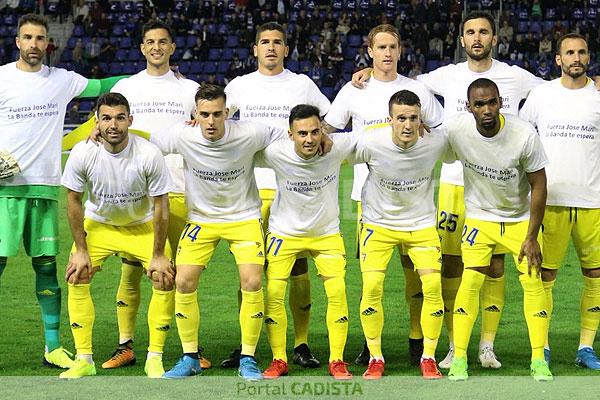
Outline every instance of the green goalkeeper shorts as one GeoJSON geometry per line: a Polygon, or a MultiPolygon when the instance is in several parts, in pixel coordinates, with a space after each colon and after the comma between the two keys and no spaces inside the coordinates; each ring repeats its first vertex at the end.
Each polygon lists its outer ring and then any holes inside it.
{"type": "Polygon", "coordinates": [[[33,198],[0,197],[0,245],[0,257],[11,257],[17,255],[19,248],[19,241],[22,236],[26,254],[31,257],[54,256],[58,254],[58,202],[54,200],[33,198]]]}

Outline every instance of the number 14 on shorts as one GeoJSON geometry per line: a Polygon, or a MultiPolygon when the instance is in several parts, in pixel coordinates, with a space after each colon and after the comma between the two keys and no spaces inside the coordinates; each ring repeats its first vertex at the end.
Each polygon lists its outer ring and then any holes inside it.
{"type": "Polygon", "coordinates": [[[461,242],[463,243],[465,242],[469,243],[469,245],[473,246],[475,242],[475,239],[479,231],[479,229],[475,228],[469,228],[466,224],[463,226],[463,230],[461,242]]]}

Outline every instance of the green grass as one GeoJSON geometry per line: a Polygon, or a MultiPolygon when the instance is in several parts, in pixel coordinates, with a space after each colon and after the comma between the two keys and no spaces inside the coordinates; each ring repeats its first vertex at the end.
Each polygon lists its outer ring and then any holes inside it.
{"type": "MultiPolygon", "coordinates": [[[[18,257],[10,259],[2,279],[0,291],[0,322],[4,333],[0,337],[0,376],[57,376],[59,371],[41,366],[43,350],[42,328],[34,288],[34,274],[28,259],[22,250],[18,257]]],[[[232,257],[223,242],[202,278],[199,293],[201,312],[200,342],[205,348],[205,355],[218,365],[239,342],[239,327],[237,315],[237,298],[238,276],[232,257]]],[[[592,371],[576,368],[573,363],[579,335],[579,301],[582,279],[574,250],[571,246],[555,287],[555,307],[551,331],[553,371],[556,375],[596,375],[592,371]]],[[[512,260],[507,257],[507,300],[495,347],[504,367],[497,371],[482,370],[475,361],[479,335],[478,326],[474,329],[469,356],[471,360],[470,371],[473,376],[503,376],[528,375],[530,349],[522,308],[522,292],[512,260]]],[[[389,266],[386,280],[384,302],[386,317],[383,340],[387,375],[419,375],[419,369],[409,366],[407,352],[408,319],[403,291],[404,283],[398,257],[395,256],[389,266]]],[[[361,280],[358,262],[353,258],[356,213],[350,198],[352,175],[350,167],[344,165],[340,187],[341,228],[344,234],[348,254],[347,291],[350,313],[349,335],[345,354],[348,361],[353,360],[362,347],[363,337],[358,314],[361,280]]],[[[96,312],[94,335],[95,360],[98,366],[112,354],[118,339],[114,301],[120,273],[118,260],[112,257],[94,278],[92,289],[96,312]]],[[[325,321],[326,302],[322,284],[311,266],[313,302],[310,336],[310,344],[315,354],[325,364],[328,356],[327,335],[325,321]]],[[[143,365],[147,340],[146,310],[151,291],[150,282],[144,278],[141,310],[139,314],[135,347],[139,361],[135,366],[114,370],[97,369],[99,374],[105,376],[144,376],[143,365]]],[[[66,308],[66,286],[62,278],[71,244],[71,237],[66,218],[64,192],[60,204],[61,251],[58,257],[59,277],[63,291],[63,306],[61,332],[62,342],[67,349],[74,349],[66,308]]],[[[176,329],[170,331],[165,354],[165,367],[170,368],[179,356],[181,350],[176,329]]],[[[260,365],[266,367],[271,357],[266,335],[263,329],[257,353],[260,365]]],[[[326,369],[307,370],[291,365],[290,375],[327,375],[326,369]]],[[[216,367],[204,372],[208,376],[231,376],[235,372],[216,367]]],[[[438,359],[444,358],[447,348],[447,340],[443,331],[437,354],[438,359]]],[[[363,368],[351,365],[349,370],[357,376],[363,372],[363,368]]],[[[288,337],[288,348],[291,353],[293,342],[290,325],[288,337]]]]}

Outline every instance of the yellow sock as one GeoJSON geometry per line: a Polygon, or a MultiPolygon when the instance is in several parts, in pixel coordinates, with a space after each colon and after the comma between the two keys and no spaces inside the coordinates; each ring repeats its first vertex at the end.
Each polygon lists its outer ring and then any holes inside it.
{"type": "Polygon", "coordinates": [[[480,299],[481,301],[482,316],[481,329],[481,342],[492,344],[494,343],[500,320],[501,315],[505,302],[505,281],[504,276],[497,278],[493,278],[486,276],[482,287],[480,299]]]}
{"type": "Polygon", "coordinates": [[[242,290],[242,301],[240,309],[239,318],[241,333],[241,344],[242,342],[241,354],[245,355],[254,356],[255,350],[258,342],[263,321],[264,309],[264,300],[263,291],[262,288],[257,291],[253,292],[242,290]]]}
{"type": "Polygon", "coordinates": [[[423,338],[423,333],[421,325],[421,312],[423,304],[423,292],[418,272],[412,269],[407,268],[403,268],[405,279],[405,298],[409,308],[409,319],[410,323],[409,338],[414,339],[419,339],[423,338]]]}
{"type": "Polygon", "coordinates": [[[329,345],[330,351],[329,362],[337,360],[343,360],[343,355],[348,333],[348,307],[347,303],[345,282],[343,277],[334,277],[324,281],[324,286],[328,301],[326,319],[329,337],[329,345]]]}
{"type": "Polygon", "coordinates": [[[200,319],[200,315],[197,295],[197,291],[190,293],[181,293],[177,291],[175,293],[175,316],[178,329],[178,333],[182,344],[183,353],[196,353],[198,350],[198,336],[200,319]]]}
{"type": "Polygon", "coordinates": [[[287,315],[284,302],[287,284],[285,280],[272,279],[267,282],[267,298],[265,312],[265,324],[269,342],[273,355],[273,359],[280,359],[287,362],[286,346],[287,324],[287,315]]]}
{"type": "Polygon", "coordinates": [[[93,354],[92,349],[92,335],[95,316],[95,311],[94,306],[90,292],[90,284],[72,284],[68,283],[68,308],[71,327],[77,354],[93,354]]]}
{"type": "Polygon", "coordinates": [[[580,306],[581,318],[581,326],[580,345],[583,345],[593,347],[593,344],[600,320],[600,278],[591,278],[584,275],[584,286],[582,294],[580,306]]]}
{"type": "Polygon", "coordinates": [[[473,326],[477,318],[479,307],[479,297],[480,291],[485,279],[485,275],[472,269],[465,268],[460,286],[456,298],[453,314],[455,357],[466,357],[470,338],[473,326]]]}
{"type": "Polygon", "coordinates": [[[298,347],[299,345],[308,343],[308,337],[311,303],[311,295],[309,273],[296,276],[291,276],[290,285],[289,302],[294,325],[295,342],[294,347],[298,347]]]}
{"type": "Polygon", "coordinates": [[[435,358],[435,353],[443,322],[444,305],[441,294],[441,277],[439,273],[430,273],[420,277],[422,283],[423,297],[423,304],[420,322],[423,330],[424,341],[423,344],[423,358],[435,358]]]}
{"type": "Polygon", "coordinates": [[[545,346],[546,348],[550,348],[549,345],[549,330],[552,316],[553,312],[553,287],[556,281],[555,279],[551,281],[544,281],[542,282],[546,298],[547,309],[548,315],[548,334],[546,335],[545,346]]]}
{"type": "Polygon", "coordinates": [[[149,343],[148,352],[162,353],[164,349],[164,345],[171,326],[172,317],[174,313],[175,305],[175,290],[164,291],[153,288],[152,290],[153,294],[149,304],[148,313],[149,343]]]}
{"type": "Polygon", "coordinates": [[[135,332],[136,319],[140,303],[140,283],[144,270],[141,266],[137,266],[126,263],[122,263],[121,276],[116,298],[117,304],[117,316],[119,332],[119,343],[122,344],[134,338],[135,332]]]}
{"type": "Polygon", "coordinates": [[[530,342],[532,350],[532,360],[537,359],[544,359],[544,344],[548,334],[548,314],[545,293],[541,278],[524,274],[520,274],[519,280],[523,288],[524,294],[523,300],[524,306],[524,313],[528,328],[530,342]]]}
{"type": "Polygon", "coordinates": [[[449,340],[452,345],[453,343],[453,314],[456,295],[458,291],[461,281],[462,277],[448,278],[441,276],[442,290],[442,296],[444,304],[444,322],[448,335],[449,340]]]}
{"type": "Polygon", "coordinates": [[[385,275],[383,272],[363,272],[363,285],[362,298],[360,304],[360,318],[364,333],[370,353],[374,357],[382,357],[381,342],[381,338],[384,322],[384,312],[382,302],[383,291],[385,275]]]}

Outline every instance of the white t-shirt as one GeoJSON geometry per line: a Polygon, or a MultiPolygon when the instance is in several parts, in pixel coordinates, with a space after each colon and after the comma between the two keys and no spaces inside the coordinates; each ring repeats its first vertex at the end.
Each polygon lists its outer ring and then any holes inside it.
{"type": "Polygon", "coordinates": [[[75,72],[43,65],[39,72],[26,72],[16,68],[16,61],[0,67],[0,150],[6,150],[13,154],[21,169],[21,173],[11,178],[1,180],[0,185],[12,186],[21,185],[37,185],[56,186],[60,185],[61,171],[61,146],[66,106],[73,98],[81,94],[88,84],[88,80],[75,72]]]}
{"type": "MultiPolygon", "coordinates": [[[[126,97],[129,103],[133,120],[132,129],[137,129],[149,132],[154,131],[158,132],[165,131],[172,126],[190,119],[195,109],[195,95],[199,85],[194,81],[187,79],[178,79],[171,70],[161,76],[153,76],[148,74],[146,69],[134,75],[118,82],[110,91],[120,93],[126,97]]],[[[171,154],[164,156],[174,182],[174,193],[185,193],[183,167],[183,161],[180,155],[171,154]]]]}
{"type": "MultiPolygon", "coordinates": [[[[423,83],[431,92],[444,98],[444,120],[448,119],[458,113],[467,112],[467,88],[475,79],[486,78],[495,82],[498,87],[503,104],[502,113],[506,114],[517,115],[520,101],[526,97],[531,89],[545,81],[540,78],[517,66],[512,66],[494,59],[490,69],[480,73],[471,71],[466,62],[444,66],[426,74],[418,76],[417,80],[423,83]]],[[[439,181],[460,186],[464,186],[462,166],[458,161],[452,164],[443,164],[439,181]]]]}
{"type": "Polygon", "coordinates": [[[334,143],[331,152],[324,156],[315,156],[308,160],[302,158],[294,151],[294,142],[289,139],[279,140],[269,145],[264,151],[258,154],[257,162],[271,167],[275,172],[278,184],[276,197],[271,207],[269,222],[269,231],[286,236],[301,237],[315,237],[333,234],[339,232],[339,214],[338,195],[340,164],[354,151],[358,136],[354,134],[341,133],[329,135],[334,143]]]}
{"type": "Polygon", "coordinates": [[[157,144],[164,153],[177,153],[183,156],[186,188],[186,201],[188,209],[188,219],[197,222],[237,222],[260,218],[260,201],[253,174],[255,154],[266,147],[270,143],[285,136],[286,131],[258,123],[228,120],[225,123],[225,135],[220,139],[213,142],[205,139],[202,135],[200,127],[193,127],[182,124],[173,127],[165,134],[151,135],[151,141],[157,144]]]}
{"type": "Polygon", "coordinates": [[[453,160],[453,155],[448,146],[448,139],[438,128],[421,138],[410,148],[402,149],[393,142],[391,126],[374,130],[367,135],[361,135],[355,152],[356,162],[365,162],[369,172],[362,190],[362,222],[379,225],[389,229],[404,231],[414,231],[436,225],[436,210],[434,202],[434,168],[438,160],[453,160]]]}
{"type": "MultiPolygon", "coordinates": [[[[343,129],[351,119],[352,121],[352,131],[369,133],[373,129],[379,128],[388,124],[389,112],[388,104],[391,96],[401,90],[410,90],[418,96],[421,102],[422,118],[425,123],[432,127],[442,124],[443,114],[441,105],[423,84],[398,74],[397,78],[393,81],[384,82],[371,77],[363,89],[356,88],[349,82],[338,93],[325,119],[328,124],[338,129],[343,129]]],[[[354,178],[351,198],[356,201],[361,201],[361,191],[368,173],[366,165],[360,164],[354,166],[354,178]]]]}
{"type": "Polygon", "coordinates": [[[546,168],[548,192],[547,205],[589,208],[600,208],[600,96],[591,80],[581,89],[567,89],[561,83],[559,78],[541,85],[532,90],[520,113],[521,117],[536,126],[549,161],[546,168]]]}
{"type": "MultiPolygon", "coordinates": [[[[227,105],[232,116],[239,109],[239,120],[244,121],[260,122],[268,125],[287,130],[289,126],[288,118],[291,109],[298,104],[309,104],[317,107],[320,111],[321,117],[329,111],[330,102],[321,92],[314,82],[306,75],[293,73],[285,68],[282,73],[274,76],[268,76],[256,71],[249,74],[237,77],[226,86],[227,105]]],[[[255,171],[256,182],[259,189],[276,189],[275,175],[272,170],[258,167],[255,171]]]]}
{"type": "Polygon", "coordinates": [[[529,201],[530,186],[526,174],[538,171],[545,167],[548,162],[540,139],[532,125],[513,115],[505,115],[505,124],[493,138],[486,138],[478,132],[474,118],[471,114],[461,113],[445,121],[443,125],[454,153],[464,166],[466,217],[487,221],[504,222],[524,221],[529,218],[530,199],[529,201]]]}
{"type": "Polygon", "coordinates": [[[71,190],[82,193],[88,188],[88,197],[85,203],[85,217],[106,224],[120,226],[136,225],[153,219],[153,202],[151,198],[168,193],[172,188],[172,183],[162,154],[156,146],[144,139],[130,133],[128,146],[117,154],[110,153],[102,146],[97,146],[91,143],[80,142],[72,150],[66,164],[61,184],[71,190]]]}

